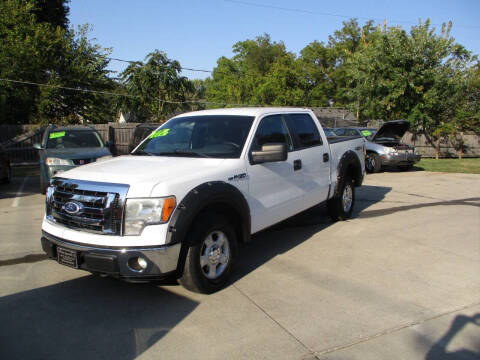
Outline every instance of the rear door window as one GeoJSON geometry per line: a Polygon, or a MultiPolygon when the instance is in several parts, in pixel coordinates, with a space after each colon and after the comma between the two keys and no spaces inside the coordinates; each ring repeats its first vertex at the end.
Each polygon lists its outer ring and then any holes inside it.
{"type": "Polygon", "coordinates": [[[322,145],[322,141],[317,127],[312,118],[309,114],[289,114],[286,119],[288,127],[293,136],[294,140],[294,146],[295,150],[297,150],[315,146],[322,145]]]}

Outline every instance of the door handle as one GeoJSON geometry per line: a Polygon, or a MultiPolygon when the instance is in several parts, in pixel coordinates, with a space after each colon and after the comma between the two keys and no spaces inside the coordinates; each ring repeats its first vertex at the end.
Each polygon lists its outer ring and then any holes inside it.
{"type": "Polygon", "coordinates": [[[294,160],[293,165],[294,171],[300,170],[302,168],[302,164],[301,160],[297,159],[299,160],[294,160]]]}
{"type": "Polygon", "coordinates": [[[328,153],[324,153],[323,156],[323,162],[328,162],[329,160],[329,155],[328,153]]]}

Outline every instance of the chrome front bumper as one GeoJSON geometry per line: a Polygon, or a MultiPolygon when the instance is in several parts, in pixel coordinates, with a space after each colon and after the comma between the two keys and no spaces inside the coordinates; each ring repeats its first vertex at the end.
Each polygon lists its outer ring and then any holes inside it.
{"type": "Polygon", "coordinates": [[[387,166],[392,166],[411,165],[418,162],[421,158],[421,154],[409,153],[393,153],[391,154],[381,155],[382,163],[382,165],[387,166]]]}
{"type": "Polygon", "coordinates": [[[43,249],[50,258],[58,260],[58,253],[57,248],[67,249],[76,256],[75,268],[97,273],[106,274],[116,277],[134,280],[145,280],[165,277],[172,274],[176,271],[180,252],[181,244],[177,244],[169,246],[155,247],[132,247],[120,248],[98,247],[70,242],[52,235],[42,230],[42,236],[41,241],[43,249]],[[136,259],[141,257],[146,261],[147,265],[145,269],[141,270],[132,265],[136,259]]]}

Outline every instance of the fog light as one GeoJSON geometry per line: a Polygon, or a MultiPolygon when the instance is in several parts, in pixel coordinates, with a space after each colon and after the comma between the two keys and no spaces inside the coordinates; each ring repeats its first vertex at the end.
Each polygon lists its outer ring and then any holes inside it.
{"type": "Polygon", "coordinates": [[[139,266],[142,270],[146,269],[147,265],[147,261],[144,259],[140,257],[137,260],[137,262],[139,266]]]}
{"type": "Polygon", "coordinates": [[[148,265],[147,260],[141,257],[133,257],[128,260],[127,264],[130,269],[134,271],[141,272],[145,270],[147,267],[148,265]]]}

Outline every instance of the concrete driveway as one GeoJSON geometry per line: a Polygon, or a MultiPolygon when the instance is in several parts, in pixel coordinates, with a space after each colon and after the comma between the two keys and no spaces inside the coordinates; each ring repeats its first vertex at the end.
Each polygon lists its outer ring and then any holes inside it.
{"type": "Polygon", "coordinates": [[[59,265],[43,257],[39,243],[41,219],[43,215],[43,196],[37,194],[37,178],[14,178],[14,184],[0,186],[0,358],[75,359],[361,359],[480,359],[480,175],[445,174],[422,172],[369,174],[363,187],[358,189],[355,218],[346,222],[330,223],[322,206],[304,213],[254,237],[254,241],[242,247],[236,275],[228,287],[210,296],[193,294],[174,284],[131,284],[100,278],[59,265]]]}

